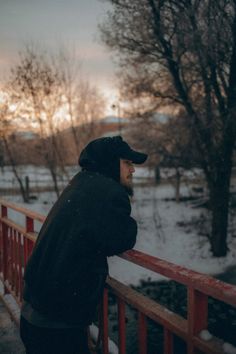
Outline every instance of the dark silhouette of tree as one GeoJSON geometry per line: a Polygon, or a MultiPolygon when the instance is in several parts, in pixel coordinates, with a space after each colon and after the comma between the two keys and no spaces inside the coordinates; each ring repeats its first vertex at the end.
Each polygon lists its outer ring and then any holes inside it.
{"type": "Polygon", "coordinates": [[[134,145],[140,149],[144,149],[148,154],[149,158],[147,163],[149,167],[154,168],[156,174],[157,184],[160,177],[160,168],[171,168],[175,170],[175,175],[171,177],[170,181],[174,182],[175,190],[175,198],[178,203],[180,200],[180,189],[181,179],[185,170],[189,170],[200,166],[198,152],[196,148],[194,138],[191,134],[191,129],[189,129],[189,119],[182,113],[181,115],[172,117],[165,114],[164,121],[159,120],[159,115],[150,115],[147,117],[142,117],[134,119],[130,130],[129,131],[129,139],[131,139],[134,145]]]}
{"type": "Polygon", "coordinates": [[[229,202],[230,181],[232,169],[232,158],[236,135],[235,105],[236,101],[236,0],[110,0],[113,7],[109,13],[106,21],[101,27],[102,38],[106,45],[116,52],[120,60],[123,93],[132,100],[142,102],[152,112],[164,105],[177,111],[184,109],[190,123],[190,127],[201,159],[201,166],[205,174],[210,196],[210,203],[212,211],[211,248],[214,256],[225,256],[227,252],[227,237],[229,202]]]}

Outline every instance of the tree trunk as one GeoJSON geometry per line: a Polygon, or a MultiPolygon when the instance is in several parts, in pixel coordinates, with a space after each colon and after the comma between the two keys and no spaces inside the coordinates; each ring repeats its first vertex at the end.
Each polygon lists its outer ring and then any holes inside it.
{"type": "Polygon", "coordinates": [[[24,202],[26,203],[30,202],[29,201],[24,185],[22,180],[18,173],[16,168],[16,164],[14,159],[13,154],[9,145],[7,138],[3,137],[3,141],[5,146],[12,169],[13,173],[15,176],[19,184],[20,191],[24,202]]]}
{"type": "Polygon", "coordinates": [[[180,201],[180,187],[181,175],[178,168],[176,170],[176,174],[175,178],[176,176],[175,191],[175,198],[177,203],[181,202],[180,201]]]}
{"type": "Polygon", "coordinates": [[[46,165],[46,166],[50,172],[52,178],[54,190],[58,198],[60,194],[59,186],[58,185],[57,166],[57,159],[55,147],[52,140],[46,140],[44,147],[43,145],[44,153],[44,158],[46,165]]]}
{"type": "Polygon", "coordinates": [[[222,257],[226,256],[228,250],[227,243],[228,219],[229,206],[230,188],[230,179],[232,166],[230,162],[229,162],[227,167],[225,164],[215,169],[215,182],[209,184],[211,207],[212,213],[211,232],[210,243],[212,252],[215,257],[222,257]]]}
{"type": "Polygon", "coordinates": [[[30,181],[29,176],[26,176],[25,179],[25,194],[28,201],[29,201],[30,197],[30,181]]]}
{"type": "Polygon", "coordinates": [[[56,171],[56,167],[52,166],[52,163],[49,168],[52,178],[54,187],[54,190],[57,196],[57,198],[59,197],[60,193],[60,191],[58,185],[57,175],[56,171]]]}

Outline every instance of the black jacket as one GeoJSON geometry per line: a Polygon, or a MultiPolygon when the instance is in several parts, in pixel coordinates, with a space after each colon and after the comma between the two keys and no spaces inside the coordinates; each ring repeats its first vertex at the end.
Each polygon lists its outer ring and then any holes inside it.
{"type": "Polygon", "coordinates": [[[73,178],[53,207],[41,229],[34,249],[25,270],[25,284],[24,299],[31,304],[33,308],[52,319],[74,324],[88,325],[92,319],[101,296],[108,270],[107,257],[121,253],[133,247],[136,241],[137,227],[135,220],[130,216],[131,208],[127,193],[121,185],[113,179],[93,171],[81,171],[73,178]]]}

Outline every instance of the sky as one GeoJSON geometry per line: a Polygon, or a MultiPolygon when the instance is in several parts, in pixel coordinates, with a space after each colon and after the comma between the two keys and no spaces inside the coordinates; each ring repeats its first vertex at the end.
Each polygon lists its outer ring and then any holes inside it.
{"type": "Polygon", "coordinates": [[[116,99],[115,67],[111,59],[111,54],[107,48],[103,45],[99,39],[98,25],[105,17],[106,12],[109,8],[109,4],[105,1],[101,0],[0,0],[0,81],[6,79],[10,68],[18,59],[19,51],[28,43],[34,43],[39,46],[48,48],[52,51],[63,46],[73,49],[78,60],[82,61],[82,68],[83,72],[89,80],[99,88],[109,98],[112,105],[116,99]]]}

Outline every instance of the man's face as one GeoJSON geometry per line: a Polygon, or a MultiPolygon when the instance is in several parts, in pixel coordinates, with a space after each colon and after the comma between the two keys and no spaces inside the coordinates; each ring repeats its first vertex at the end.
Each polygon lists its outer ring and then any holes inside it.
{"type": "Polygon", "coordinates": [[[132,176],[135,171],[132,161],[123,159],[120,159],[120,183],[125,187],[129,189],[132,189],[132,176]]]}

